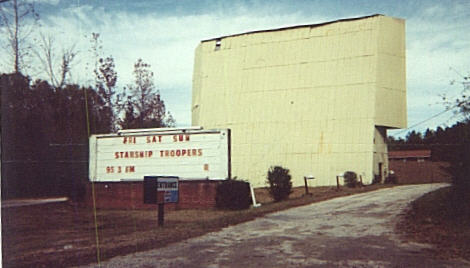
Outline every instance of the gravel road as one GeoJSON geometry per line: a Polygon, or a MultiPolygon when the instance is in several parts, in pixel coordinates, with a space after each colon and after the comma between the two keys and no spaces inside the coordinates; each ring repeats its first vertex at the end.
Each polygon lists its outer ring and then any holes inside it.
{"type": "MultiPolygon", "coordinates": [[[[218,232],[211,233],[167,246],[168,247],[113,258],[101,264],[101,267],[268,267],[469,267],[470,263],[459,260],[445,261],[437,259],[429,252],[430,245],[412,243],[401,241],[393,231],[398,216],[411,201],[428,192],[447,185],[445,184],[426,184],[394,187],[352,196],[343,197],[271,214],[253,221],[226,228],[218,232]]],[[[85,267],[99,267],[95,265],[85,267]]]]}

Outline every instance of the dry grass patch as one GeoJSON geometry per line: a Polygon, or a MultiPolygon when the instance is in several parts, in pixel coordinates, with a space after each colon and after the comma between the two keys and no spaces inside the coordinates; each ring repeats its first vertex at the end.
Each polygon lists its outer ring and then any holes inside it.
{"type": "Polygon", "coordinates": [[[434,246],[433,252],[438,256],[445,259],[454,258],[463,258],[470,261],[470,196],[458,196],[452,186],[436,190],[427,194],[412,202],[410,209],[405,214],[397,225],[396,229],[406,238],[417,242],[433,244],[434,246]]]}
{"type": "MultiPolygon", "coordinates": [[[[157,210],[97,210],[97,217],[100,251],[100,259],[104,260],[116,256],[165,246],[171,243],[180,241],[197,236],[232,225],[251,220],[269,213],[341,196],[365,192],[387,187],[383,185],[375,185],[362,188],[351,189],[342,187],[341,191],[336,191],[335,187],[317,187],[308,189],[312,195],[305,196],[303,187],[294,188],[289,200],[274,203],[265,188],[255,190],[257,198],[263,205],[259,208],[240,211],[204,210],[188,210],[166,211],[165,218],[165,225],[162,229],[157,227],[157,210]]],[[[63,267],[96,262],[97,258],[95,227],[93,217],[93,211],[89,208],[81,207],[76,204],[59,203],[53,204],[2,209],[2,250],[4,267],[63,267]]]]}

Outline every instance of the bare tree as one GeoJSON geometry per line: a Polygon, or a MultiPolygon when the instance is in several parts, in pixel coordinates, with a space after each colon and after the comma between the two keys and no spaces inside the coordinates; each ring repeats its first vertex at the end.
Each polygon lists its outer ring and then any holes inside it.
{"type": "Polygon", "coordinates": [[[447,106],[447,110],[456,109],[456,113],[462,116],[463,120],[459,124],[463,125],[463,131],[457,135],[452,136],[455,140],[453,142],[459,144],[452,152],[455,157],[450,162],[449,172],[452,176],[453,184],[457,190],[455,193],[458,198],[454,200],[460,199],[458,204],[470,202],[470,198],[468,192],[470,189],[470,73],[467,75],[462,75],[456,71],[456,72],[461,78],[461,80],[457,82],[452,80],[451,84],[458,83],[462,83],[462,90],[459,96],[454,99],[444,96],[444,100],[447,106]]]}
{"type": "Polygon", "coordinates": [[[470,120],[470,72],[469,75],[463,77],[461,82],[463,86],[463,89],[461,93],[461,96],[455,100],[455,102],[461,113],[469,120],[470,120]]]}
{"type": "Polygon", "coordinates": [[[450,85],[458,84],[462,84],[462,90],[459,95],[460,96],[450,98],[446,94],[441,95],[444,104],[448,110],[454,110],[456,114],[462,116],[465,120],[470,120],[470,71],[468,75],[464,75],[454,70],[461,78],[461,80],[451,80],[450,85]]]}
{"type": "Polygon", "coordinates": [[[41,40],[38,45],[38,49],[34,51],[42,66],[42,70],[48,77],[51,84],[56,88],[62,88],[67,84],[67,79],[70,75],[70,73],[73,61],[77,53],[75,49],[75,45],[71,45],[70,47],[62,49],[60,55],[55,51],[59,50],[53,45],[56,43],[53,37],[49,35],[47,37],[40,33],[41,40]]]}
{"type": "Polygon", "coordinates": [[[0,2],[0,26],[3,34],[6,35],[8,41],[7,46],[9,53],[12,57],[12,63],[15,74],[21,72],[26,66],[26,57],[30,55],[31,44],[28,41],[29,36],[33,31],[33,29],[39,19],[39,15],[36,13],[33,1],[21,0],[4,0],[0,2]]]}

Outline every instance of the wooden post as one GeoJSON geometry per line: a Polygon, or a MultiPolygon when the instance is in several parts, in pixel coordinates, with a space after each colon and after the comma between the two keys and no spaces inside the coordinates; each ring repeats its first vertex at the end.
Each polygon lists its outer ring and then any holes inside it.
{"type": "Polygon", "coordinates": [[[363,183],[362,175],[360,175],[360,182],[362,188],[364,186],[363,183]]]}
{"type": "Polygon", "coordinates": [[[339,191],[340,187],[339,180],[339,176],[336,176],[337,187],[337,191],[339,191]]]}
{"type": "Polygon", "coordinates": [[[164,206],[165,202],[164,197],[165,192],[161,191],[162,192],[157,191],[157,195],[158,211],[158,225],[159,227],[163,227],[164,223],[164,206]]]}
{"type": "Polygon", "coordinates": [[[164,203],[159,203],[158,206],[158,226],[163,226],[164,224],[164,203]]]}
{"type": "Polygon", "coordinates": [[[256,200],[254,190],[251,184],[249,184],[250,188],[250,190],[252,198],[253,206],[254,208],[259,207],[262,205],[256,202],[256,200]]]}
{"type": "Polygon", "coordinates": [[[305,187],[305,194],[308,195],[309,195],[308,185],[307,181],[307,177],[304,177],[305,187]]]}

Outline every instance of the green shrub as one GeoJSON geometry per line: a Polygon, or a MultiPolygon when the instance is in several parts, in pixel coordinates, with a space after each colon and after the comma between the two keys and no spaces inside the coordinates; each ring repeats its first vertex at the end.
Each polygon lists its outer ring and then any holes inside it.
{"type": "Polygon", "coordinates": [[[359,185],[358,178],[356,173],[351,171],[346,171],[348,172],[345,172],[343,176],[344,176],[344,181],[346,186],[352,188],[353,188],[359,185]]]}
{"type": "Polygon", "coordinates": [[[398,182],[397,176],[394,174],[389,174],[385,179],[384,183],[387,184],[397,184],[398,182]]]}
{"type": "Polygon", "coordinates": [[[216,207],[220,209],[240,210],[249,208],[251,201],[251,196],[249,183],[244,181],[238,180],[230,179],[222,182],[217,186],[216,191],[216,207]]]}
{"type": "Polygon", "coordinates": [[[277,202],[288,198],[288,197],[292,192],[292,187],[291,176],[288,169],[285,169],[279,166],[275,166],[270,168],[268,172],[267,178],[267,182],[269,185],[269,193],[273,198],[275,202],[277,202]]]}
{"type": "Polygon", "coordinates": [[[374,175],[374,177],[372,183],[373,184],[380,184],[381,182],[381,176],[379,175],[374,175]]]}

